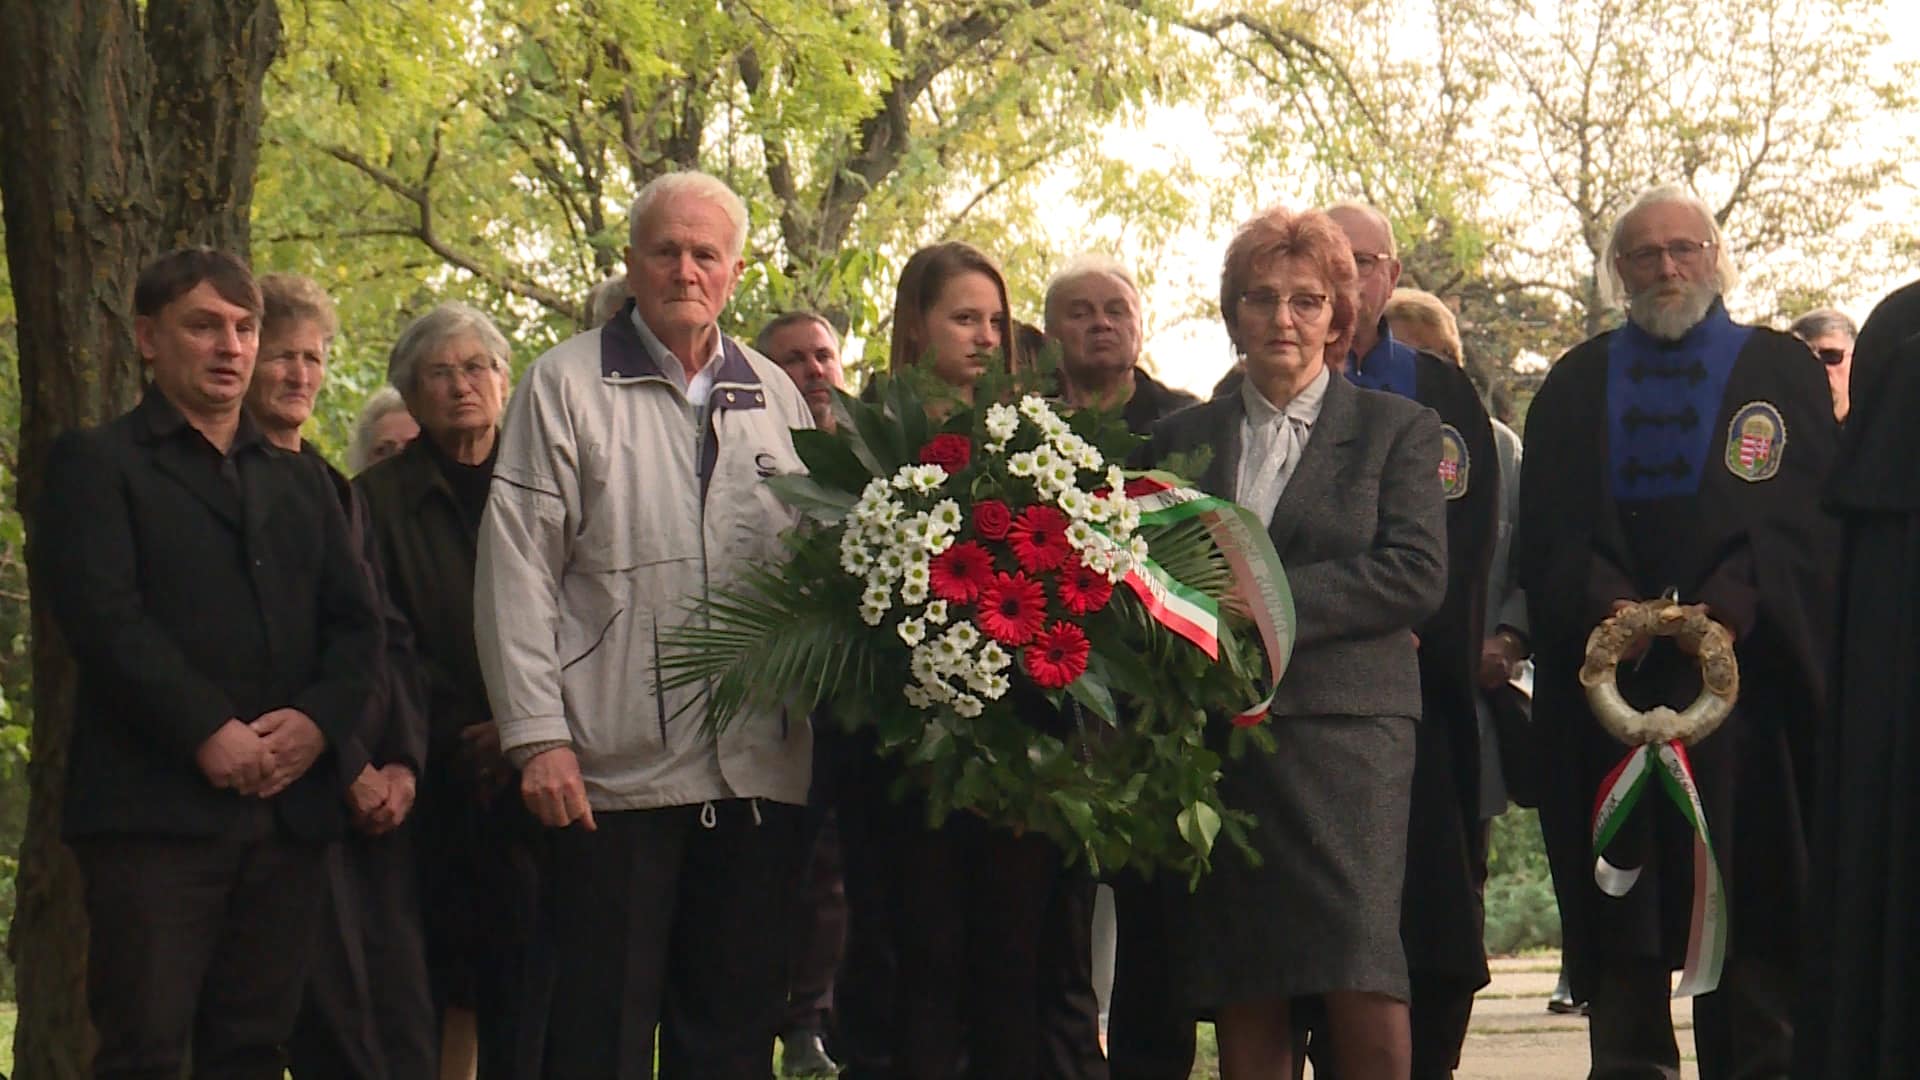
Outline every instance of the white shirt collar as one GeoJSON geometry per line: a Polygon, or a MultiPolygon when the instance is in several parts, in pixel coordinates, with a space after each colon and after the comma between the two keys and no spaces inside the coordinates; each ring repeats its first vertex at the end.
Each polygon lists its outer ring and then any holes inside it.
{"type": "Polygon", "coordinates": [[[1311,383],[1287,403],[1284,409],[1276,407],[1255,386],[1251,378],[1243,379],[1241,386],[1242,398],[1249,423],[1257,428],[1276,423],[1284,417],[1301,422],[1310,428],[1320,414],[1330,379],[1331,369],[1323,366],[1321,371],[1311,383]]]}
{"type": "Polygon", "coordinates": [[[691,379],[687,377],[682,362],[660,340],[641,316],[636,305],[631,313],[630,318],[638,333],[643,346],[661,369],[682,390],[691,404],[704,406],[710,393],[723,351],[723,336],[715,326],[712,349],[705,363],[691,379]]]}

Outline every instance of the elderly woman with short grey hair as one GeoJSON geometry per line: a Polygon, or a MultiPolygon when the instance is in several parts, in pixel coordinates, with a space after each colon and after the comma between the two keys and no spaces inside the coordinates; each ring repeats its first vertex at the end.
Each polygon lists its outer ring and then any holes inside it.
{"type": "Polygon", "coordinates": [[[419,426],[407,409],[405,401],[394,387],[387,385],[378,388],[363,404],[357,418],[347,453],[349,473],[356,475],[372,465],[397,454],[419,434],[419,426]]]}
{"type": "Polygon", "coordinates": [[[479,1076],[510,1074],[526,979],[520,963],[536,889],[531,843],[533,824],[515,793],[514,772],[501,754],[476,654],[472,601],[477,537],[491,482],[510,379],[508,342],[488,316],[465,304],[445,303],[406,326],[390,352],[388,376],[422,433],[395,456],[371,466],[354,480],[370,510],[376,544],[392,597],[413,628],[424,678],[429,745],[419,799],[422,904],[428,918],[428,961],[444,1033],[443,1069],[478,1059],[479,1076]]]}
{"type": "Polygon", "coordinates": [[[1835,308],[1820,308],[1802,315],[1791,324],[1789,332],[1804,341],[1824,366],[1833,402],[1836,420],[1845,423],[1850,410],[1850,376],[1857,329],[1851,318],[1835,308]]]}

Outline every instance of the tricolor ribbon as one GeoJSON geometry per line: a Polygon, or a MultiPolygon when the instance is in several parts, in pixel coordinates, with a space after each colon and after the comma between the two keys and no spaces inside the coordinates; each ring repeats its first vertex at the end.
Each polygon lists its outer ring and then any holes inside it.
{"type": "MultiPolygon", "coordinates": [[[[1263,722],[1271,706],[1275,688],[1289,661],[1294,635],[1294,607],[1282,565],[1264,526],[1251,512],[1227,500],[1184,487],[1171,474],[1155,471],[1129,474],[1143,525],[1168,525],[1191,519],[1201,521],[1233,572],[1235,594],[1254,621],[1265,647],[1269,671],[1268,690],[1261,700],[1235,715],[1232,722],[1245,726],[1263,722]]],[[[1148,560],[1134,569],[1125,579],[1152,617],[1217,660],[1219,615],[1217,602],[1175,580],[1158,564],[1148,560]]]]}
{"type": "Polygon", "coordinates": [[[1673,996],[1686,998],[1716,990],[1724,965],[1728,928],[1726,897],[1690,761],[1682,743],[1676,740],[1662,744],[1634,748],[1607,776],[1596,798],[1592,824],[1596,885],[1609,896],[1622,897],[1637,883],[1641,870],[1616,868],[1603,854],[1642,795],[1650,778],[1657,775],[1663,788],[1691,826],[1694,836],[1694,884],[1690,931],[1684,970],[1673,996]]]}

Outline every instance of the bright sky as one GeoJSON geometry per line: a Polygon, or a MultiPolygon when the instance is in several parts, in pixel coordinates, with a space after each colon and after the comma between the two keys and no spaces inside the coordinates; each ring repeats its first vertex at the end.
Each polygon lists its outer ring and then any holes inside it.
{"type": "MultiPolygon", "coordinates": [[[[1150,269],[1143,299],[1148,337],[1146,349],[1152,365],[1164,381],[1203,396],[1232,363],[1230,347],[1210,300],[1217,294],[1219,266],[1229,231],[1190,227],[1150,269]],[[1207,316],[1192,314],[1204,303],[1207,316]]],[[[1224,154],[1232,134],[1222,121],[1194,107],[1158,110],[1141,125],[1110,131],[1111,150],[1137,161],[1186,161],[1206,179],[1226,184],[1235,175],[1224,154]]],[[[1904,186],[1882,193],[1879,214],[1863,216],[1855,227],[1863,234],[1879,221],[1920,217],[1920,162],[1907,162],[1904,186]]],[[[1911,57],[1914,42],[1920,41],[1920,5],[1891,0],[1900,11],[1885,16],[1891,39],[1880,60],[1890,69],[1896,58],[1911,57]]],[[[1841,308],[1862,321],[1880,296],[1915,275],[1914,266],[1889,266],[1880,280],[1858,282],[1858,289],[1842,291],[1841,308]]],[[[1094,221],[1062,232],[1059,239],[1068,249],[1111,250],[1122,231],[1119,223],[1094,221]]],[[[1239,213],[1277,201],[1305,203],[1312,193],[1305,187],[1290,191],[1279,178],[1265,190],[1253,191],[1244,182],[1231,193],[1239,213]]],[[[1888,116],[1860,134],[1861,153],[1868,154],[1890,147],[1890,135],[1896,124],[1920,122],[1920,118],[1888,116]]],[[[1062,178],[1057,189],[1060,202],[1072,202],[1071,181],[1062,178]]]]}

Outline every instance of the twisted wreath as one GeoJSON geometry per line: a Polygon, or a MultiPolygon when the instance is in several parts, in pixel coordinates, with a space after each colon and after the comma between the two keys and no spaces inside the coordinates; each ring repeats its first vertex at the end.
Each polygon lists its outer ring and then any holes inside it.
{"type": "Polygon", "coordinates": [[[1611,615],[1590,634],[1579,678],[1596,718],[1605,731],[1630,747],[1653,746],[1676,740],[1691,746],[1710,735],[1728,717],[1738,696],[1739,673],[1731,632],[1707,615],[1702,605],[1686,605],[1664,598],[1638,602],[1611,615]],[[1703,682],[1699,696],[1682,712],[1663,705],[1642,712],[1624,700],[1617,686],[1617,667],[1624,654],[1655,637],[1673,637],[1680,648],[1696,657],[1703,682]]]}

